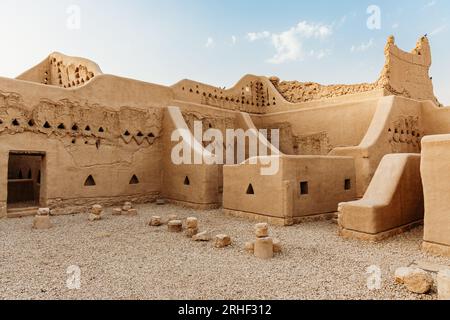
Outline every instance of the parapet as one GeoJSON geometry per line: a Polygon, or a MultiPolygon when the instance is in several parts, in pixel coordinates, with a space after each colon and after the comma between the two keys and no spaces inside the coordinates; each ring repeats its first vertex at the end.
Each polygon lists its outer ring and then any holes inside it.
{"type": "Polygon", "coordinates": [[[67,56],[56,52],[49,55],[46,59],[36,66],[27,71],[15,79],[41,83],[47,85],[58,86],[64,88],[75,88],[83,85],[87,83],[96,76],[103,74],[99,66],[93,61],[83,58],[67,56]]]}

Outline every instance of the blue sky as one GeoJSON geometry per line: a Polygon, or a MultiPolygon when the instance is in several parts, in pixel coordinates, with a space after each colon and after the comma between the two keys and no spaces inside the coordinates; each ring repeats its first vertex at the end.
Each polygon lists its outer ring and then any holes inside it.
{"type": "Polygon", "coordinates": [[[104,72],[161,84],[169,85],[186,78],[221,86],[230,87],[246,73],[270,76],[274,75],[286,80],[313,81],[325,84],[371,82],[377,79],[384,62],[383,49],[388,36],[394,34],[398,45],[405,50],[411,50],[419,37],[427,33],[431,41],[433,53],[433,66],[431,71],[437,96],[445,104],[450,105],[450,0],[369,0],[321,0],[311,1],[289,0],[105,0],[0,0],[0,25],[2,44],[0,55],[0,76],[13,77],[40,61],[53,51],[89,58],[97,62],[104,72]],[[367,14],[368,7],[374,5],[380,9],[380,28],[368,28],[367,21],[373,13],[367,14]],[[73,5],[80,9],[80,28],[68,28],[67,24],[76,14],[73,5]]]}

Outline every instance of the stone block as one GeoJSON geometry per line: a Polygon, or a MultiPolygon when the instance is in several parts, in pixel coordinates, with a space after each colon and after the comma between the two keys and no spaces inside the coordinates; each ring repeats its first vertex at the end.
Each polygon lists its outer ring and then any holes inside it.
{"type": "Polygon", "coordinates": [[[251,242],[247,242],[245,245],[245,250],[248,252],[253,254],[254,253],[255,243],[254,241],[249,241],[251,242]]]}
{"type": "Polygon", "coordinates": [[[255,256],[262,259],[269,259],[273,258],[274,254],[273,247],[273,239],[269,237],[264,237],[266,238],[257,238],[255,243],[254,252],[255,256]]]}
{"type": "Polygon", "coordinates": [[[40,216],[49,216],[50,214],[50,209],[48,208],[39,208],[37,212],[37,215],[40,216]]]}
{"type": "Polygon", "coordinates": [[[442,270],[438,273],[437,280],[438,296],[439,300],[450,300],[450,269],[444,269],[446,270],[442,270]]]}
{"type": "Polygon", "coordinates": [[[187,228],[185,232],[185,233],[188,238],[192,238],[194,236],[198,234],[198,229],[196,228],[187,228]]]}
{"type": "Polygon", "coordinates": [[[162,220],[160,216],[155,216],[151,217],[151,219],[149,223],[149,226],[156,227],[158,227],[162,225],[162,220]]]}
{"type": "Polygon", "coordinates": [[[265,238],[269,236],[269,225],[266,223],[258,223],[255,227],[255,233],[256,237],[261,238],[265,238]]]}
{"type": "Polygon", "coordinates": [[[194,217],[189,217],[188,219],[187,217],[186,224],[187,228],[196,229],[198,228],[198,219],[194,217]]]}
{"type": "Polygon", "coordinates": [[[425,271],[421,269],[415,269],[410,272],[404,277],[404,282],[405,286],[410,292],[418,294],[424,294],[428,293],[431,289],[434,283],[433,279],[430,274],[425,271]]]}
{"type": "Polygon", "coordinates": [[[112,213],[114,216],[118,216],[122,215],[122,209],[120,208],[114,208],[112,212],[112,213]]]}
{"type": "Polygon", "coordinates": [[[216,236],[215,241],[215,247],[218,248],[224,248],[231,245],[232,241],[230,236],[224,234],[220,234],[216,236]]]}
{"type": "Polygon", "coordinates": [[[50,229],[52,226],[49,215],[36,215],[34,219],[33,226],[32,228],[37,230],[41,230],[50,229]]]}
{"type": "Polygon", "coordinates": [[[273,249],[274,253],[281,253],[282,251],[282,245],[280,240],[278,239],[273,239],[273,249]]]}
{"type": "Polygon", "coordinates": [[[212,237],[210,232],[207,231],[196,234],[192,239],[195,241],[201,241],[206,242],[211,241],[212,237]]]}
{"type": "Polygon", "coordinates": [[[96,215],[101,215],[103,212],[103,207],[100,205],[94,205],[91,209],[90,213],[96,215]]]}
{"type": "Polygon", "coordinates": [[[174,233],[178,233],[182,232],[183,228],[183,226],[182,221],[178,220],[173,220],[168,223],[168,231],[174,233]]]}

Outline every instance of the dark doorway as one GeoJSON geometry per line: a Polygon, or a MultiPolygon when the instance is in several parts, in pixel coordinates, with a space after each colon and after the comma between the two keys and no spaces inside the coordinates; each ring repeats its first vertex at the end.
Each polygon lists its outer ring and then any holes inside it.
{"type": "Polygon", "coordinates": [[[30,152],[11,152],[9,156],[8,169],[8,197],[7,201],[8,209],[15,209],[30,208],[39,206],[40,202],[41,182],[41,178],[43,154],[30,152]]]}

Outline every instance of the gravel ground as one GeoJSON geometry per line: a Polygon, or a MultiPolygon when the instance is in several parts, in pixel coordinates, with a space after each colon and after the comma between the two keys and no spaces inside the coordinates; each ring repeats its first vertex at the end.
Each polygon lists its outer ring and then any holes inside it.
{"type": "Polygon", "coordinates": [[[410,265],[413,261],[422,260],[439,264],[450,265],[450,260],[428,256],[422,253],[420,248],[423,229],[419,228],[378,244],[344,240],[337,236],[337,226],[330,222],[309,223],[290,227],[271,227],[271,235],[282,240],[284,252],[271,261],[262,261],[245,252],[243,248],[246,241],[254,239],[253,230],[254,223],[247,220],[223,216],[220,210],[198,211],[173,206],[139,205],[139,217],[111,216],[111,209],[107,210],[103,220],[98,222],[87,222],[87,215],[52,217],[54,228],[44,231],[31,231],[33,218],[0,220],[0,299],[277,299],[436,299],[436,293],[421,296],[408,293],[404,288],[393,283],[393,273],[397,267],[410,265]],[[225,249],[214,249],[212,243],[196,243],[181,234],[169,234],[165,227],[153,228],[146,226],[151,215],[167,216],[176,213],[180,218],[199,217],[201,230],[215,230],[213,234],[226,233],[233,237],[233,246],[225,249]],[[373,291],[368,290],[366,269],[374,264],[382,269],[382,289],[373,291]],[[81,268],[81,289],[69,290],[66,285],[67,268],[74,264],[81,268]]]}

